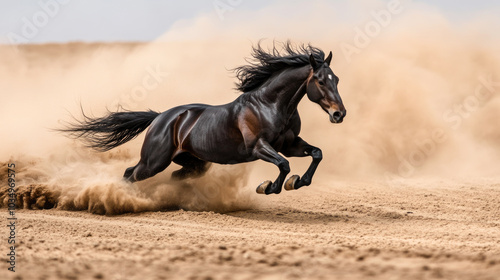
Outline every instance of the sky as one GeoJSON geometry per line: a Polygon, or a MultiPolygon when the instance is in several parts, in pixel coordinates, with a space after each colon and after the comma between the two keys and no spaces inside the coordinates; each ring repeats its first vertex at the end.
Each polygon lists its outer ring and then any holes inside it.
{"type": "MultiPolygon", "coordinates": [[[[237,12],[256,13],[272,5],[287,5],[291,1],[275,0],[191,0],[184,1],[138,0],[0,0],[0,43],[40,43],[82,41],[90,42],[101,41],[152,41],[169,31],[176,23],[192,20],[201,16],[211,16],[219,19],[221,24],[231,25],[231,20],[237,19],[237,12]]],[[[482,12],[500,11],[500,1],[489,0],[467,1],[437,0],[413,0],[414,3],[425,4],[437,10],[443,14],[451,21],[461,21],[474,17],[480,17],[482,12]]],[[[345,1],[324,1],[331,5],[346,10],[342,15],[348,18],[357,16],[370,11],[362,8],[377,0],[345,1]]]]}

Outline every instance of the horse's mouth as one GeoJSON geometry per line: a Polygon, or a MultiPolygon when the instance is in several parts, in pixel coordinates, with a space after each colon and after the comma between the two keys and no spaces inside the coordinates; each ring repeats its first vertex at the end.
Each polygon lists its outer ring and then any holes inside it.
{"type": "Polygon", "coordinates": [[[338,120],[334,119],[332,115],[330,115],[330,122],[332,123],[336,123],[336,124],[344,122],[343,121],[343,119],[338,120]]]}

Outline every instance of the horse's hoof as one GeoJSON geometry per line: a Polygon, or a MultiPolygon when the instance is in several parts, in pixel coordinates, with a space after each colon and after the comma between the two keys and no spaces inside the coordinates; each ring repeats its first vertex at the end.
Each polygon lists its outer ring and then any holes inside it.
{"type": "Polygon", "coordinates": [[[292,175],[285,183],[285,187],[284,185],[285,190],[289,191],[291,190],[295,190],[295,185],[299,179],[300,177],[297,175],[292,175]]]}
{"type": "Polygon", "coordinates": [[[273,183],[272,182],[268,180],[263,182],[257,187],[256,192],[260,194],[266,194],[265,192],[268,186],[269,186],[273,183]]]}

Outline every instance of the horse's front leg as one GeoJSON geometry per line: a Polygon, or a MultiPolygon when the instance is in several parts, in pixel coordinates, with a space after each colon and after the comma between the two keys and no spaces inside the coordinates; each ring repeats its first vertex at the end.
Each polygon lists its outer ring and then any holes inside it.
{"type": "Polygon", "coordinates": [[[319,164],[322,159],[322,151],[318,148],[309,144],[299,137],[296,137],[293,142],[289,145],[284,147],[281,152],[288,157],[299,157],[312,156],[312,162],[307,170],[302,177],[302,178],[297,175],[293,175],[286,181],[285,186],[285,190],[291,190],[298,189],[301,187],[310,185],[312,181],[313,176],[319,164]]]}
{"type": "Polygon", "coordinates": [[[281,192],[283,183],[287,175],[290,171],[289,162],[285,158],[278,154],[270,144],[266,141],[262,139],[259,139],[256,144],[253,150],[254,156],[265,161],[270,162],[274,164],[279,168],[280,172],[279,176],[274,182],[266,181],[260,184],[256,189],[257,193],[265,194],[269,194],[273,193],[278,194],[281,192]]]}

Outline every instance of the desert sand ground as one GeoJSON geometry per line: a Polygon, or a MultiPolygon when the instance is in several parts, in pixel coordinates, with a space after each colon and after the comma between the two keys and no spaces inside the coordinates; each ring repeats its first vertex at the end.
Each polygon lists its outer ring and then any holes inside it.
{"type": "MultiPolygon", "coordinates": [[[[116,151],[102,155],[88,154],[86,149],[51,131],[70,119],[68,112],[79,118],[80,105],[97,116],[121,103],[130,110],[163,110],[181,104],[196,102],[219,104],[233,100],[235,96],[231,89],[235,78],[225,70],[243,64],[250,48],[248,42],[179,42],[152,46],[137,44],[85,44],[47,45],[0,48],[2,143],[0,150],[1,193],[5,194],[6,163],[15,161],[20,208],[17,212],[17,261],[15,274],[7,270],[7,227],[2,227],[0,279],[500,279],[500,181],[498,177],[499,139],[498,119],[500,99],[493,94],[459,120],[458,128],[444,121],[441,113],[464,101],[482,82],[476,77],[497,71],[495,44],[456,46],[457,41],[469,41],[454,33],[440,46],[448,56],[435,57],[432,51],[442,35],[412,38],[403,27],[406,38],[419,44],[393,44],[399,34],[378,41],[357,60],[349,64],[337,58],[335,68],[342,81],[341,92],[349,112],[343,125],[331,126],[325,113],[305,100],[299,109],[303,117],[303,138],[323,148],[324,157],[311,187],[270,196],[255,194],[257,184],[276,175],[278,170],[260,162],[257,168],[217,167],[199,180],[178,185],[169,183],[168,175],[176,168],[172,167],[152,181],[129,186],[120,181],[125,168],[137,163],[142,136],[116,151]],[[158,85],[144,94],[136,90],[143,79],[156,78],[158,85]],[[419,151],[421,158],[409,173],[400,164],[419,151]],[[429,137],[436,128],[445,132],[447,141],[429,143],[429,137]],[[193,74],[192,65],[198,65],[195,82],[185,83],[193,74]],[[458,57],[462,58],[465,71],[455,71],[458,57]],[[151,73],[156,67],[169,74],[158,77],[151,73]],[[371,65],[385,65],[375,72],[371,65]]],[[[310,159],[293,159],[292,174],[302,174],[310,159]]],[[[0,209],[2,223],[6,222],[7,208],[0,209]]],[[[320,39],[318,45],[333,46],[320,39]]]]}
{"type": "Polygon", "coordinates": [[[94,215],[86,211],[40,210],[19,210],[18,238],[21,243],[18,248],[17,273],[9,273],[4,260],[0,268],[2,279],[136,279],[499,279],[500,272],[500,185],[486,180],[468,182],[416,181],[388,186],[370,182],[362,183],[332,181],[328,184],[313,186],[271,197],[257,196],[261,202],[254,209],[225,213],[184,211],[180,210],[111,216],[94,215]]]}

